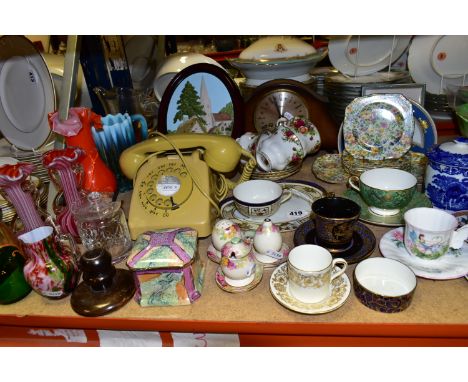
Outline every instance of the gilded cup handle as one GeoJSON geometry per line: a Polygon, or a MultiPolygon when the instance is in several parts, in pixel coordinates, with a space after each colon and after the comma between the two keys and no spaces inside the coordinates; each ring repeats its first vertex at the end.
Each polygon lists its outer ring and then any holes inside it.
{"type": "Polygon", "coordinates": [[[350,178],[349,176],[348,182],[351,187],[357,191],[360,192],[359,183],[359,177],[355,176],[351,176],[350,178]]]}
{"type": "Polygon", "coordinates": [[[291,199],[292,195],[292,194],[291,190],[283,190],[283,193],[280,199],[279,203],[282,204],[291,199]]]}

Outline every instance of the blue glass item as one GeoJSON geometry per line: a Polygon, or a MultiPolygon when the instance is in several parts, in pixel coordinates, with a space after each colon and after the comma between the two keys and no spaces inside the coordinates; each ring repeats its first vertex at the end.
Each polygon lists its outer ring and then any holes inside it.
{"type": "Polygon", "coordinates": [[[425,186],[426,194],[429,198],[435,207],[451,211],[458,211],[468,209],[468,138],[462,137],[458,137],[452,141],[443,143],[434,147],[427,154],[429,161],[426,172],[425,186]]]}

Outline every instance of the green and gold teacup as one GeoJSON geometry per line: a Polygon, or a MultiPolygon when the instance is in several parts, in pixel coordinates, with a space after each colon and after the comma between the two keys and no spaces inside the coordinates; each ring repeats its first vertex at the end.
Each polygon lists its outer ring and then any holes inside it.
{"type": "Polygon", "coordinates": [[[369,210],[377,215],[386,216],[398,214],[402,208],[409,204],[416,190],[417,180],[415,176],[408,172],[402,170],[390,168],[377,168],[363,172],[359,178],[356,176],[351,176],[348,181],[350,186],[354,189],[359,192],[365,203],[369,206],[369,210]]]}

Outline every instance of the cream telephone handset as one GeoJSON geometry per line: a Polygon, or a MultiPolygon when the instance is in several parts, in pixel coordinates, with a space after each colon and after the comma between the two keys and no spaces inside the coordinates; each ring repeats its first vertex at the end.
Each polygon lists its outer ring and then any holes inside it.
{"type": "Polygon", "coordinates": [[[138,235],[148,230],[188,226],[197,230],[200,237],[205,237],[211,234],[212,227],[219,212],[218,202],[238,183],[248,180],[256,166],[256,162],[252,154],[244,149],[231,137],[208,134],[176,134],[168,136],[159,134],[124,150],[119,159],[121,169],[128,178],[134,179],[134,187],[129,212],[128,223],[132,239],[136,239],[138,235]],[[222,173],[231,173],[236,167],[243,154],[249,158],[237,183],[228,180],[222,173]]]}

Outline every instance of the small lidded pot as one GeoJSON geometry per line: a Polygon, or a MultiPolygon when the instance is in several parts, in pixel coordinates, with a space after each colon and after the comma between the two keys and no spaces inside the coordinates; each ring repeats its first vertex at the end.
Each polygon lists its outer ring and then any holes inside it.
{"type": "Polygon", "coordinates": [[[453,211],[468,210],[468,138],[464,137],[458,137],[452,141],[443,143],[430,149],[427,154],[429,161],[426,171],[425,184],[425,192],[435,207],[446,210],[453,211]]]}
{"type": "Polygon", "coordinates": [[[255,257],[252,251],[252,245],[248,242],[239,238],[233,238],[232,240],[224,245],[221,251],[221,258],[220,265],[226,281],[230,285],[236,287],[244,286],[249,284],[254,280],[256,267],[255,257]]]}

